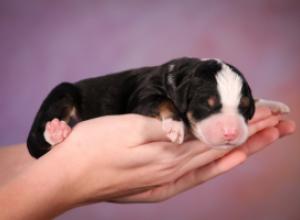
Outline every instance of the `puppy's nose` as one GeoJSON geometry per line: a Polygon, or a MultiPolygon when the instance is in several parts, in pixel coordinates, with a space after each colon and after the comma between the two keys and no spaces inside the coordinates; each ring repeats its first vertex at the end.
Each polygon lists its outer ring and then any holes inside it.
{"type": "Polygon", "coordinates": [[[224,140],[227,141],[232,141],[236,139],[238,135],[237,129],[230,128],[232,129],[224,129],[224,140]]]}

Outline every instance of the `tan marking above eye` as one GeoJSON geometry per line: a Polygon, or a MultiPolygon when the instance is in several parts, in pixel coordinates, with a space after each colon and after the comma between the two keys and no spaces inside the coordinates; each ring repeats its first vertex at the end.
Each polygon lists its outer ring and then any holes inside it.
{"type": "Polygon", "coordinates": [[[188,113],[187,111],[187,116],[188,120],[190,123],[191,127],[194,127],[196,123],[196,121],[193,116],[191,111],[189,111],[188,113]]]}
{"type": "Polygon", "coordinates": [[[217,97],[216,96],[212,96],[208,98],[207,102],[210,107],[214,107],[217,103],[217,97]]]}
{"type": "Polygon", "coordinates": [[[240,105],[242,107],[249,107],[250,103],[250,101],[249,97],[244,96],[241,98],[240,105]]]}

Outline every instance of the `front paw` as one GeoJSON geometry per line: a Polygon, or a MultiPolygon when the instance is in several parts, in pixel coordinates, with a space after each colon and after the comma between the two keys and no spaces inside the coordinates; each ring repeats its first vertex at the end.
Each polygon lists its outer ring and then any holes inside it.
{"type": "Polygon", "coordinates": [[[162,127],[164,131],[165,131],[167,136],[173,143],[182,144],[184,140],[185,132],[185,126],[183,122],[181,121],[177,121],[170,118],[166,119],[165,118],[162,122],[162,127]]]}
{"type": "Polygon", "coordinates": [[[274,113],[282,114],[286,114],[290,112],[290,107],[285,104],[281,102],[269,100],[259,99],[256,103],[256,107],[258,107],[262,106],[270,108],[270,110],[274,113]]]}

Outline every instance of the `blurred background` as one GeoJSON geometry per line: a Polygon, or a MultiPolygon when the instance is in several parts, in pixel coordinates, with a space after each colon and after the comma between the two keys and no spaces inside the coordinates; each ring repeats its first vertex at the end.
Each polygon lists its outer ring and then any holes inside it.
{"type": "MultiPolygon", "coordinates": [[[[27,0],[0,0],[0,146],[24,142],[34,117],[42,101],[54,86],[63,81],[76,81],[84,78],[101,75],[135,67],[161,64],[173,58],[185,56],[196,57],[217,57],[235,65],[244,73],[252,86],[255,96],[284,101],[289,104],[292,110],[291,117],[300,125],[300,1],[265,0],[181,1],[177,0],[161,1],[101,1],[27,0]]],[[[99,219],[103,220],[120,219],[131,219],[210,220],[260,219],[267,220],[300,220],[300,137],[297,131],[294,135],[279,141],[260,153],[250,158],[247,163],[222,176],[167,201],[156,204],[122,205],[103,203],[74,209],[57,218],[59,220],[99,219]]]]}

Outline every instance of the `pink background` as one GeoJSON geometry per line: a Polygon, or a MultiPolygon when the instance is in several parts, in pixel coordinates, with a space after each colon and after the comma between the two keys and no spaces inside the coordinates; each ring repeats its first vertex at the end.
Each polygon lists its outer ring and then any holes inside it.
{"type": "MultiPolygon", "coordinates": [[[[0,137],[0,145],[24,142],[38,107],[51,88],[63,81],[74,81],[84,78],[134,67],[160,64],[173,58],[183,56],[206,57],[218,57],[235,65],[243,71],[252,86],[255,96],[280,100],[289,104],[292,109],[291,117],[300,124],[300,72],[300,1],[264,1],[260,0],[244,1],[179,1],[174,0],[164,1],[67,1],[1,0],[0,5],[0,137]]],[[[178,220],[187,219],[232,220],[236,219],[293,220],[300,219],[300,162],[299,133],[278,142],[262,152],[250,158],[248,162],[228,173],[179,196],[158,204],[120,205],[104,203],[84,207],[69,211],[57,219],[61,220],[98,219],[104,220],[117,219],[173,219],[178,220]]]]}

